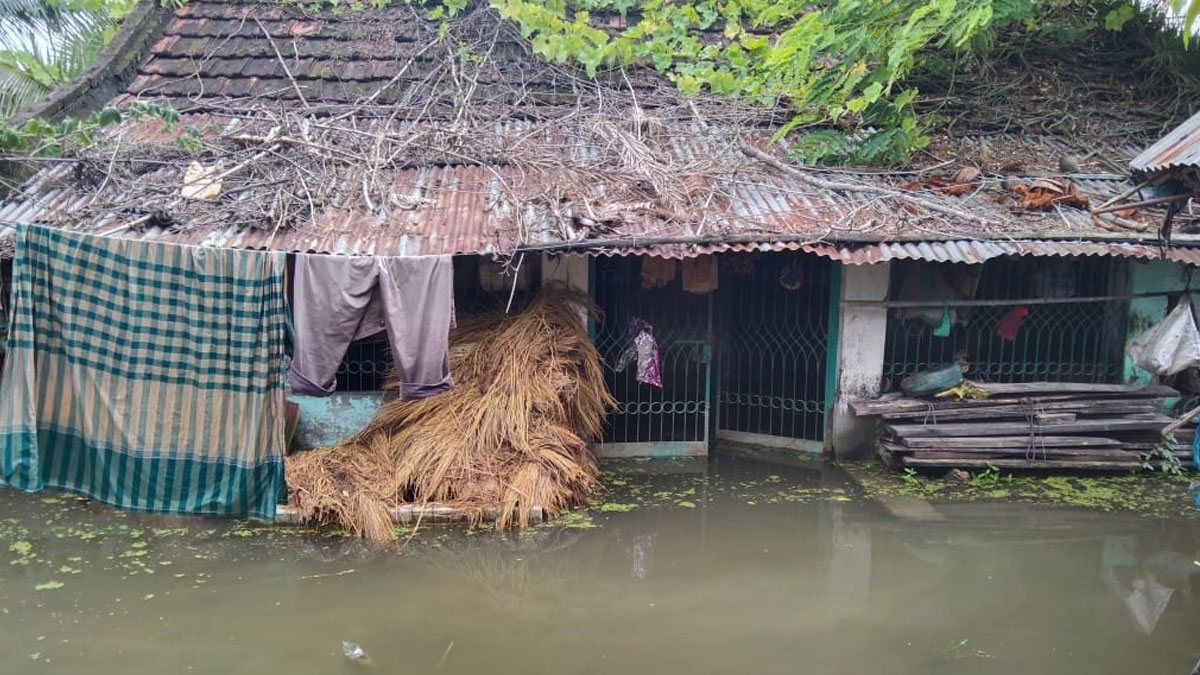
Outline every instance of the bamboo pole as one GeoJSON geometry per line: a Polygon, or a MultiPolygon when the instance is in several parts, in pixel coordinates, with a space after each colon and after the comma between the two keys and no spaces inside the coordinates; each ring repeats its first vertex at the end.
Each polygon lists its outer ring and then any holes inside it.
{"type": "Polygon", "coordinates": [[[1162,435],[1167,436],[1173,433],[1187,423],[1194,417],[1200,413],[1200,406],[1198,406],[1185,413],[1162,430],[1162,435]]]}

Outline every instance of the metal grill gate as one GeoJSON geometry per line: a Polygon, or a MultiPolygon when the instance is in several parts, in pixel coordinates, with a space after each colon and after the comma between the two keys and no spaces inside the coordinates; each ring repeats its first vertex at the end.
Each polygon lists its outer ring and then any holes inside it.
{"type": "Polygon", "coordinates": [[[740,275],[722,274],[718,298],[717,438],[727,440],[765,443],[799,449],[812,449],[824,436],[832,264],[828,259],[791,252],[757,254],[753,266],[740,275]]]}
{"type": "MultiPolygon", "coordinates": [[[[1121,381],[1123,362],[1122,349],[1128,304],[1127,300],[1031,305],[1012,342],[996,334],[997,325],[1017,304],[961,308],[969,313],[965,325],[954,325],[947,337],[934,337],[931,325],[919,319],[900,320],[893,312],[889,313],[885,352],[884,372],[895,389],[904,376],[952,361],[958,352],[965,352],[972,368],[967,376],[989,382],[1063,381],[1107,383],[1121,381]]],[[[1010,298],[1101,296],[1121,291],[1123,280],[1119,261],[1106,258],[1054,260],[1021,258],[992,260],[984,263],[975,296],[977,300],[1002,300],[1010,298]],[[1044,279],[1049,268],[1057,268],[1063,284],[1056,290],[1045,286],[1044,279]]],[[[915,265],[950,264],[907,261],[893,264],[893,283],[915,265]]]]}
{"type": "Polygon", "coordinates": [[[633,455],[701,455],[707,453],[711,381],[711,326],[712,296],[685,293],[677,282],[660,289],[644,290],[640,287],[641,258],[631,256],[594,259],[594,296],[604,314],[603,321],[596,327],[595,342],[605,362],[609,388],[618,401],[618,407],[606,420],[603,439],[603,454],[610,456],[633,455]],[[628,326],[635,316],[651,323],[659,347],[662,388],[638,383],[635,378],[636,366],[632,364],[622,372],[615,372],[613,368],[629,341],[628,326]]]}
{"type": "Polygon", "coordinates": [[[663,288],[645,290],[640,287],[641,259],[632,256],[594,259],[592,288],[605,319],[595,327],[595,342],[607,365],[608,386],[620,404],[606,421],[601,451],[607,456],[704,454],[713,428],[719,438],[808,449],[823,438],[825,424],[831,261],[799,253],[783,252],[764,254],[732,253],[718,255],[721,263],[719,291],[705,295],[686,293],[677,281],[663,288]],[[627,327],[634,316],[651,322],[660,349],[661,389],[637,383],[632,366],[619,374],[611,369],[628,343],[627,327]],[[733,258],[754,264],[725,265],[733,258]],[[713,369],[714,354],[721,367],[713,369]]]}

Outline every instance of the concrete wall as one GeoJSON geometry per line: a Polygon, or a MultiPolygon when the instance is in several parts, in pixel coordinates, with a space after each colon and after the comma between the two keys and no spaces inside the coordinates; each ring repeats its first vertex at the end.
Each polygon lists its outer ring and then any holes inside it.
{"type": "Polygon", "coordinates": [[[836,383],[835,398],[829,403],[831,412],[828,446],[838,459],[867,457],[873,450],[875,431],[875,418],[857,418],[847,403],[848,398],[878,396],[881,386],[887,323],[887,308],[852,304],[845,301],[881,301],[886,299],[890,280],[890,263],[843,266],[839,308],[836,383]]]}
{"type": "Polygon", "coordinates": [[[365,428],[384,401],[384,392],[337,392],[327,397],[291,395],[288,400],[297,403],[301,411],[292,450],[305,450],[331,446],[356,434],[365,428]]]}
{"type": "MultiPolygon", "coordinates": [[[[1182,290],[1186,288],[1188,266],[1168,261],[1130,262],[1128,269],[1128,292],[1132,294],[1182,290]]],[[[1126,344],[1130,340],[1165,318],[1168,306],[1168,296],[1145,297],[1130,299],[1125,340],[1126,344]]],[[[1126,355],[1124,365],[1124,380],[1129,383],[1148,384],[1152,379],[1151,374],[1135,366],[1126,355]]],[[[1200,283],[1200,278],[1192,284],[1200,283]]]]}

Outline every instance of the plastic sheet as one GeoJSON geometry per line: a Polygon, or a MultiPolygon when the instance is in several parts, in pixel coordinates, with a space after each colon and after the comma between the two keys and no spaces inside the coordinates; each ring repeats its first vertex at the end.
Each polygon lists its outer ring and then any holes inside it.
{"type": "Polygon", "coordinates": [[[1178,305],[1163,321],[1147,330],[1130,342],[1125,351],[1134,364],[1143,369],[1160,376],[1173,375],[1189,367],[1200,364],[1200,331],[1196,327],[1190,303],[1185,302],[1178,305]]]}

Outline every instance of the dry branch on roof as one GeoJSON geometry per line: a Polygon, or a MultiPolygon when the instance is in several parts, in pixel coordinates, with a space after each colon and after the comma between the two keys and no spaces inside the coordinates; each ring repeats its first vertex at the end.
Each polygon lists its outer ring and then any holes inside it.
{"type": "MultiPolygon", "coordinates": [[[[54,218],[74,228],[108,233],[158,227],[175,232],[237,229],[334,236],[366,230],[399,237],[436,210],[453,211],[466,197],[485,204],[488,240],[475,249],[510,252],[528,243],[616,241],[632,229],[644,240],[664,231],[710,242],[732,235],[821,239],[888,238],[914,233],[948,236],[998,235],[1039,229],[990,204],[904,191],[892,175],[856,176],[801,167],[772,152],[743,153],[790,114],[785,108],[760,108],[712,95],[684,97],[673,84],[644,69],[602,72],[592,79],[572,68],[546,63],[492,9],[479,6],[447,24],[447,35],[439,36],[436,22],[407,21],[405,60],[396,61],[394,75],[375,73],[355,103],[321,99],[321,88],[334,80],[314,80],[285,64],[283,90],[297,94],[292,103],[277,96],[197,96],[181,109],[183,121],[166,131],[158,121],[125,121],[97,145],[69,150],[76,169],[67,179],[78,198],[54,218]],[[452,171],[441,182],[412,178],[439,167],[470,167],[474,179],[452,171]]],[[[273,35],[266,22],[247,15],[232,37],[270,42],[270,65],[302,47],[273,35]]],[[[396,41],[387,21],[369,14],[361,21],[338,23],[337,31],[355,31],[345,39],[368,52],[373,40],[396,41]]],[[[193,72],[202,75],[224,42],[197,57],[193,72]]],[[[27,185],[26,198],[35,199],[54,188],[36,180],[27,185]]]]}
{"type": "MultiPolygon", "coordinates": [[[[1031,27],[1016,23],[1000,28],[990,49],[982,52],[930,55],[908,82],[921,90],[916,109],[932,121],[930,155],[943,158],[958,154],[958,159],[977,163],[986,170],[1010,174],[1058,170],[1062,148],[1038,148],[1029,140],[1051,136],[1082,158],[1079,169],[1087,173],[1127,172],[1128,159],[1113,151],[1148,145],[1193,113],[1200,90],[1200,71],[1194,50],[1185,50],[1175,34],[1160,35],[1135,26],[1117,32],[1098,27],[1080,35],[1058,34],[1041,24],[1031,27]],[[977,140],[995,134],[993,147],[981,147],[977,140]],[[1027,139],[1004,146],[1002,135],[1027,139]]],[[[1070,14],[1080,11],[1079,4],[1061,3],[1056,10],[1047,4],[1046,12],[1070,14]]],[[[1063,25],[1074,25],[1076,16],[1064,18],[1063,25]]]]}

